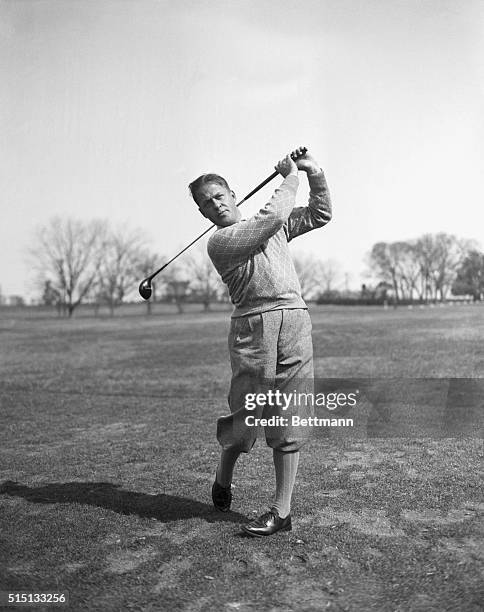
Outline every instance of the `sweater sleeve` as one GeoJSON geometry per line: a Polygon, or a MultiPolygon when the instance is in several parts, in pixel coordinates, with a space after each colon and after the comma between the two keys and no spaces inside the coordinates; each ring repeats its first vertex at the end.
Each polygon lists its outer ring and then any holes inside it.
{"type": "Polygon", "coordinates": [[[214,264],[221,263],[225,267],[240,263],[246,260],[248,256],[275,234],[285,225],[294,206],[299,181],[297,175],[289,175],[275,191],[271,199],[259,212],[249,219],[240,221],[232,225],[218,229],[210,238],[208,244],[208,253],[214,264]]]}
{"type": "Polygon", "coordinates": [[[308,206],[294,208],[289,217],[285,228],[288,241],[307,232],[325,225],[331,220],[331,203],[329,191],[323,171],[316,174],[308,175],[308,179],[310,190],[308,206]]]}

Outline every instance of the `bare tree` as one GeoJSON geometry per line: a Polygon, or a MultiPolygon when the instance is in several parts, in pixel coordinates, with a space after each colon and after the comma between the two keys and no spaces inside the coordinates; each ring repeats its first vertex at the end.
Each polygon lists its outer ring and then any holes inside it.
{"type": "Polygon", "coordinates": [[[201,300],[205,311],[209,311],[211,302],[218,299],[224,291],[224,287],[219,275],[215,269],[207,254],[205,245],[201,243],[186,257],[184,266],[190,280],[190,288],[195,295],[201,300]]]}
{"type": "Polygon", "coordinates": [[[444,300],[448,293],[456,276],[458,269],[465,257],[466,252],[474,246],[472,241],[458,239],[456,236],[444,233],[426,234],[415,240],[415,257],[418,262],[420,271],[420,281],[422,288],[421,293],[425,299],[444,300]]]}
{"type": "Polygon", "coordinates": [[[339,263],[333,259],[329,259],[320,262],[320,277],[323,293],[329,296],[331,294],[335,291],[337,285],[340,281],[341,271],[339,263]]]}
{"type": "Polygon", "coordinates": [[[385,279],[387,283],[391,278],[392,287],[395,293],[396,299],[412,299],[416,286],[417,280],[419,276],[419,266],[416,260],[414,246],[413,242],[399,241],[391,243],[386,243],[385,251],[385,255],[387,259],[386,264],[388,266],[389,278],[385,279]]]}
{"type": "Polygon", "coordinates": [[[402,299],[414,299],[415,294],[422,298],[421,287],[419,283],[420,275],[420,267],[416,252],[415,240],[407,242],[401,242],[395,243],[398,254],[396,264],[398,277],[402,299]]]}
{"type": "Polygon", "coordinates": [[[398,268],[399,252],[398,248],[392,247],[392,243],[378,242],[373,247],[369,256],[369,261],[372,271],[380,280],[391,284],[394,290],[396,302],[399,302],[400,292],[400,288],[398,268]]]}
{"type": "Polygon", "coordinates": [[[434,239],[432,234],[424,234],[415,241],[415,255],[418,262],[420,273],[420,296],[426,301],[432,297],[432,281],[433,277],[432,272],[436,256],[435,249],[434,239]]]}
{"type": "Polygon", "coordinates": [[[32,246],[29,250],[42,287],[45,288],[46,281],[50,281],[50,288],[59,295],[59,303],[62,313],[71,317],[74,311],[86,297],[96,280],[102,259],[107,232],[107,226],[106,222],[96,220],[87,222],[68,218],[53,217],[47,225],[38,229],[35,234],[32,246]]]}
{"type": "Polygon", "coordinates": [[[448,293],[456,276],[458,268],[462,262],[465,254],[473,245],[472,241],[460,240],[453,235],[442,233],[436,234],[426,234],[415,240],[389,243],[381,242],[375,244],[369,256],[369,262],[373,272],[381,282],[387,282],[392,285],[397,303],[401,299],[413,299],[415,292],[421,300],[444,300],[448,293]]]}
{"type": "Polygon", "coordinates": [[[293,260],[295,268],[301,288],[301,294],[304,299],[309,299],[315,296],[320,290],[321,286],[321,261],[311,254],[294,253],[293,260]]]}
{"type": "Polygon", "coordinates": [[[137,288],[138,282],[138,269],[141,252],[146,241],[145,235],[140,230],[131,230],[125,227],[120,227],[109,232],[106,241],[102,260],[99,267],[98,284],[98,292],[100,299],[108,305],[112,317],[114,314],[115,308],[122,304],[125,298],[137,288]]]}
{"type": "Polygon", "coordinates": [[[436,297],[438,296],[440,300],[444,300],[449,292],[456,277],[458,269],[464,260],[466,255],[473,242],[459,239],[456,236],[444,233],[439,233],[434,236],[435,244],[435,258],[433,274],[433,279],[436,297]]]}
{"type": "MultiPolygon", "coordinates": [[[[395,299],[395,306],[400,300],[413,299],[415,291],[420,294],[422,290],[417,283],[421,275],[421,264],[417,256],[416,245],[415,241],[397,241],[392,243],[382,242],[376,243],[373,247],[369,255],[369,264],[371,269],[372,275],[377,277],[380,282],[380,287],[385,287],[387,284],[391,286],[395,299]]],[[[386,287],[385,291],[390,288],[386,287]]]]}

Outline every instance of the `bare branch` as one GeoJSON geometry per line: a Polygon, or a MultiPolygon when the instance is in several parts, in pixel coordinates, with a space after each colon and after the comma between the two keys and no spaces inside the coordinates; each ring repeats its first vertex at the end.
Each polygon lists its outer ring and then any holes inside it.
{"type": "Polygon", "coordinates": [[[70,316],[83,300],[95,280],[102,254],[102,248],[107,230],[107,224],[103,221],[93,221],[87,222],[66,218],[54,217],[44,226],[39,228],[35,234],[32,247],[29,251],[40,282],[43,286],[48,282],[52,290],[58,297],[58,308],[70,316]]]}

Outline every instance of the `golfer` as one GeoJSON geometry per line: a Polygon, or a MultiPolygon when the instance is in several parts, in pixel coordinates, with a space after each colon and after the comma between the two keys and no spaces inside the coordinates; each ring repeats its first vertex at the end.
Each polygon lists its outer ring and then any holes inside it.
{"type": "Polygon", "coordinates": [[[275,167],[284,179],[267,204],[251,218],[243,220],[236,204],[236,197],[224,178],[215,174],[202,175],[190,184],[189,189],[202,215],[218,226],[208,242],[208,254],[227,287],[234,307],[229,336],[229,347],[232,375],[229,397],[230,414],[217,420],[217,437],[222,449],[221,456],[212,490],[212,500],[218,510],[229,511],[232,500],[231,486],[234,467],[241,452],[248,453],[254,445],[259,427],[264,427],[267,445],[273,449],[276,486],[275,496],[268,512],[241,527],[250,536],[267,536],[282,530],[291,530],[291,501],[299,460],[300,449],[309,434],[308,427],[298,425],[298,419],[313,416],[313,407],[310,402],[297,400],[313,392],[313,370],[311,324],[287,242],[305,233],[328,223],[331,218],[330,198],[324,174],[316,160],[301,147],[277,163],[275,167]],[[295,208],[295,199],[299,183],[298,170],[306,173],[310,189],[308,206],[295,208]],[[286,399],[275,402],[275,389],[286,399]]]}

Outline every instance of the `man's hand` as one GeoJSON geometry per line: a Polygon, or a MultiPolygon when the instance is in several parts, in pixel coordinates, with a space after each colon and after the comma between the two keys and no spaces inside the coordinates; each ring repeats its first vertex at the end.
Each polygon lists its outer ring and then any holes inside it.
{"type": "Polygon", "coordinates": [[[312,156],[307,152],[303,154],[303,147],[300,147],[291,153],[296,159],[296,165],[298,169],[307,173],[308,175],[318,173],[322,170],[321,169],[318,163],[313,156],[312,156]]]}
{"type": "Polygon", "coordinates": [[[292,160],[291,155],[287,155],[287,156],[278,162],[275,167],[276,171],[280,174],[285,178],[291,174],[297,176],[298,168],[295,162],[292,160]]]}

